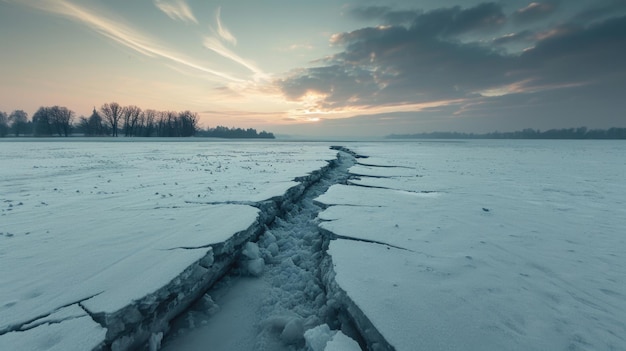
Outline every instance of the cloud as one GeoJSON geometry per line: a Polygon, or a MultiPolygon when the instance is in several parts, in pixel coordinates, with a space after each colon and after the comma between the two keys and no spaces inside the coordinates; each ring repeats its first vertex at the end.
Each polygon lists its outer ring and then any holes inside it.
{"type": "Polygon", "coordinates": [[[232,76],[224,72],[207,67],[204,65],[197,63],[180,53],[161,46],[155,41],[140,33],[134,29],[94,11],[82,7],[65,0],[50,0],[46,1],[24,0],[20,3],[51,13],[54,13],[82,23],[98,33],[114,41],[139,53],[152,58],[161,58],[173,63],[205,73],[209,74],[221,81],[234,82],[243,82],[243,80],[232,76]]]}
{"type": "Polygon", "coordinates": [[[417,10],[394,10],[390,7],[384,6],[371,6],[367,7],[356,7],[351,9],[349,13],[355,18],[368,21],[373,20],[381,20],[385,24],[407,24],[413,22],[417,16],[421,15],[424,12],[417,10]]]}
{"type": "Polygon", "coordinates": [[[578,23],[590,23],[598,20],[602,20],[610,17],[622,15],[626,13],[626,2],[622,0],[609,0],[609,1],[594,3],[594,6],[585,9],[576,14],[574,21],[578,23]]]}
{"type": "Polygon", "coordinates": [[[492,43],[497,46],[510,44],[513,43],[531,43],[535,41],[535,33],[529,30],[524,30],[519,32],[506,34],[502,36],[496,38],[492,40],[492,43]]]}
{"type": "Polygon", "coordinates": [[[206,37],[203,42],[203,45],[207,48],[220,55],[246,68],[254,73],[254,79],[258,81],[259,80],[265,80],[269,79],[269,75],[259,68],[252,62],[243,58],[231,50],[224,46],[220,40],[216,38],[212,37],[206,37]]]}
{"type": "Polygon", "coordinates": [[[533,22],[538,20],[543,19],[554,13],[557,8],[557,3],[551,2],[533,2],[523,8],[519,9],[513,13],[511,17],[514,22],[519,23],[526,23],[533,22]]]}
{"type": "Polygon", "coordinates": [[[300,43],[296,44],[293,44],[286,48],[287,49],[282,49],[282,51],[293,51],[304,50],[309,51],[314,49],[313,45],[306,43],[300,43]]]}
{"type": "Polygon", "coordinates": [[[533,48],[524,52],[521,56],[521,67],[535,73],[539,77],[538,82],[545,84],[558,84],[576,82],[584,82],[595,83],[603,81],[607,82],[614,77],[624,77],[626,73],[626,16],[609,19],[586,27],[572,25],[559,27],[553,35],[548,36],[537,42],[533,48]]]}
{"type": "Polygon", "coordinates": [[[227,42],[236,45],[237,41],[236,37],[222,24],[221,17],[221,8],[218,6],[216,13],[217,30],[212,31],[217,35],[213,36],[209,36],[205,37],[203,43],[204,47],[244,67],[254,73],[254,81],[269,80],[270,76],[249,60],[243,58],[230,49],[225,46],[222,42],[227,42]]]}
{"type": "Polygon", "coordinates": [[[444,40],[440,37],[476,30],[494,22],[494,18],[500,18],[499,9],[492,6],[479,6],[466,10],[457,8],[432,11],[419,15],[410,27],[393,25],[363,28],[352,32],[337,34],[331,38],[332,44],[346,48],[326,61],[327,65],[294,72],[290,77],[277,82],[289,99],[299,99],[311,90],[328,96],[318,105],[323,109],[335,109],[355,105],[393,104],[398,105],[421,103],[431,101],[465,98],[470,91],[485,89],[501,81],[507,70],[507,60],[490,49],[472,44],[463,44],[455,40],[444,40]]]}
{"type": "Polygon", "coordinates": [[[237,43],[237,40],[235,36],[224,26],[223,25],[221,21],[221,7],[218,7],[216,12],[217,32],[217,33],[221,39],[234,45],[238,44],[237,43]]]}
{"type": "Polygon", "coordinates": [[[188,4],[183,0],[154,0],[154,5],[158,8],[169,17],[174,20],[180,20],[187,23],[191,22],[197,24],[199,24],[188,4]]]}
{"type": "Polygon", "coordinates": [[[396,11],[384,6],[362,7],[358,7],[351,10],[351,14],[358,18],[369,20],[379,19],[383,21],[383,24],[398,25],[404,25],[408,24],[414,27],[416,31],[424,35],[432,36],[436,35],[445,37],[454,36],[471,32],[488,30],[501,27],[505,22],[506,16],[502,13],[501,5],[494,3],[482,3],[473,7],[464,9],[459,6],[447,8],[442,8],[427,12],[419,10],[406,10],[396,11]]]}
{"type": "MultiPolygon", "coordinates": [[[[378,107],[400,110],[433,102],[441,104],[468,104],[486,99],[514,95],[536,94],[549,91],[563,91],[580,92],[583,85],[626,90],[626,17],[616,17],[586,25],[579,25],[570,21],[536,32],[525,29],[507,36],[497,35],[495,39],[485,40],[499,33],[501,24],[507,21],[497,4],[482,4],[468,9],[446,8],[421,13],[415,10],[413,22],[381,25],[336,34],[331,37],[331,43],[340,49],[338,53],[318,61],[314,67],[293,70],[275,82],[288,100],[308,104],[308,110],[340,115],[345,111],[373,110],[378,107]],[[525,43],[526,50],[510,53],[501,50],[499,45],[514,43],[525,43]],[[460,39],[464,34],[473,33],[475,41],[460,39]]],[[[388,7],[368,8],[359,15],[365,18],[382,18],[392,11],[388,7]]]]}

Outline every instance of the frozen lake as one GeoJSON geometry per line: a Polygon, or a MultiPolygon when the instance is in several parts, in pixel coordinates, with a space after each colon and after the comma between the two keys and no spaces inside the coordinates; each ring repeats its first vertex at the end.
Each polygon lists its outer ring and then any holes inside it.
{"type": "MultiPolygon", "coordinates": [[[[295,285],[286,289],[312,291],[313,308],[324,312],[308,317],[294,306],[291,319],[284,318],[275,338],[289,350],[353,347],[349,337],[373,348],[404,350],[493,350],[626,349],[626,256],[626,181],[626,143],[615,141],[344,142],[336,143],[365,158],[356,158],[326,178],[327,186],[308,195],[302,185],[316,182],[310,174],[328,173],[329,162],[340,163],[330,143],[252,142],[57,141],[0,142],[0,349],[92,349],[115,340],[119,350],[150,339],[155,349],[170,321],[228,270],[248,240],[256,241],[261,254],[248,254],[245,262],[265,263],[265,273],[232,285],[278,296],[268,286],[287,281],[288,259],[316,274],[297,276],[315,280],[320,287],[295,285]],[[304,251],[294,252],[280,236],[303,230],[305,220],[308,233],[301,242],[313,242],[312,262],[304,251]],[[291,220],[284,214],[289,203],[299,201],[305,219],[291,220]],[[274,217],[284,218],[269,236],[266,229],[274,217]],[[296,323],[299,329],[284,335],[296,323]]],[[[257,306],[246,311],[253,332],[271,340],[272,334],[262,328],[269,299],[257,298],[257,306]]],[[[220,332],[216,337],[229,339],[229,332],[220,332]]],[[[238,325],[219,330],[233,331],[238,325]]]]}
{"type": "Polygon", "coordinates": [[[359,176],[347,185],[335,185],[317,200],[332,206],[320,214],[322,228],[348,240],[331,240],[329,249],[341,294],[347,294],[369,321],[396,350],[436,350],[451,349],[474,350],[606,350],[626,348],[626,263],[624,230],[626,226],[626,144],[621,142],[578,141],[471,141],[455,143],[436,142],[431,143],[358,144],[348,146],[356,153],[371,156],[349,170],[359,176]]]}

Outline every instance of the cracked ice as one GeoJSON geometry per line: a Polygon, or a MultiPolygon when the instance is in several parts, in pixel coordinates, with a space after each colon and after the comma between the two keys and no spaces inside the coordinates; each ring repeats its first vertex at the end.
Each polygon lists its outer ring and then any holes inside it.
{"type": "Polygon", "coordinates": [[[125,349],[140,347],[193,350],[195,340],[216,350],[351,350],[478,349],[482,350],[575,349],[621,349],[625,347],[626,279],[625,243],[620,233],[626,225],[623,144],[543,141],[472,141],[464,143],[348,143],[332,150],[325,144],[261,143],[132,143],[54,143],[2,144],[9,150],[3,154],[0,187],[0,278],[0,349],[20,347],[32,349],[125,349]]]}

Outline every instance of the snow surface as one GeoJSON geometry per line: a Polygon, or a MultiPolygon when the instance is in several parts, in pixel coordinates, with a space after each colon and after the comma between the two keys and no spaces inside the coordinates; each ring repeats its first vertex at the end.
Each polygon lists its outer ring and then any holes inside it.
{"type": "Polygon", "coordinates": [[[626,237],[622,234],[626,224],[626,143],[609,141],[510,141],[342,143],[360,155],[347,178],[345,166],[329,171],[319,184],[306,189],[299,184],[307,175],[326,166],[338,153],[322,143],[240,142],[100,142],[1,142],[0,166],[0,349],[49,350],[95,349],[117,337],[112,349],[136,347],[132,338],[138,336],[149,349],[179,350],[360,350],[356,340],[371,350],[626,350],[626,237]],[[204,296],[195,294],[227,271],[235,255],[238,261],[234,269],[204,296]],[[282,216],[269,225],[276,212],[266,199],[285,198],[282,216]],[[198,297],[196,304],[172,323],[172,334],[164,334],[170,319],[198,297]],[[256,243],[247,243],[265,224],[269,226],[256,243]],[[165,319],[141,323],[152,311],[165,319]],[[306,194],[295,204],[287,197],[306,194]],[[135,336],[125,331],[130,327],[138,330],[135,336]]]}
{"type": "Polygon", "coordinates": [[[120,333],[129,325],[140,323],[142,309],[151,308],[178,291],[177,301],[185,299],[181,294],[190,293],[212,263],[215,256],[223,252],[235,255],[228,242],[236,234],[255,226],[260,230],[258,202],[278,197],[300,184],[297,179],[326,166],[337,154],[322,144],[173,142],[3,142],[0,162],[0,342],[11,344],[26,342],[36,335],[54,334],[63,339],[65,334],[91,342],[104,329],[90,318],[82,318],[89,314],[108,327],[108,334],[120,333]],[[76,333],[74,326],[78,319],[88,321],[81,324],[92,332],[76,333]],[[74,306],[70,314],[66,312],[67,306],[74,306]],[[165,286],[171,286],[170,290],[159,292],[165,286]]]}
{"type": "Polygon", "coordinates": [[[16,331],[5,334],[0,337],[0,350],[40,351],[41,350],[57,351],[78,350],[89,350],[97,348],[101,345],[107,331],[98,324],[92,321],[90,317],[85,315],[81,317],[65,320],[59,323],[44,324],[34,328],[23,331],[16,331]]]}
{"type": "MultiPolygon", "coordinates": [[[[362,329],[373,326],[390,346],[398,350],[614,350],[626,348],[626,237],[626,182],[626,144],[620,142],[528,141],[472,141],[463,143],[402,142],[345,145],[359,154],[368,155],[349,171],[359,175],[347,185],[335,185],[316,200],[330,207],[320,214],[321,227],[331,235],[328,253],[332,259],[331,274],[335,274],[330,294],[342,302],[362,329]]],[[[369,330],[361,330],[367,340],[369,330]]]]}

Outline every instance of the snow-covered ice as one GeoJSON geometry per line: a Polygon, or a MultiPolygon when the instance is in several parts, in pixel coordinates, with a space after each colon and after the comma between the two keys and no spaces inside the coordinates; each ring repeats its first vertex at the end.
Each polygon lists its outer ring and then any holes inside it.
{"type": "Polygon", "coordinates": [[[472,141],[465,143],[386,143],[346,145],[358,154],[365,155],[350,171],[359,174],[346,185],[335,185],[316,200],[330,207],[320,214],[321,226],[330,236],[327,284],[331,295],[355,320],[364,338],[381,349],[410,350],[543,350],[624,349],[626,345],[626,242],[623,231],[626,226],[625,144],[620,142],[516,141],[472,141]]]}
{"type": "Polygon", "coordinates": [[[626,143],[607,141],[346,142],[341,145],[361,156],[354,165],[323,143],[260,142],[134,141],[97,141],[1,142],[0,166],[0,349],[55,350],[144,347],[150,350],[191,350],[210,347],[216,350],[376,350],[617,350],[626,348],[626,237],[626,182],[626,143]]]}
{"type": "Polygon", "coordinates": [[[0,158],[0,320],[0,343],[52,333],[61,338],[68,333],[91,342],[95,334],[106,330],[108,343],[114,341],[113,348],[124,349],[145,341],[155,332],[165,329],[167,321],[179,313],[216,279],[223,275],[243,244],[261,232],[267,218],[260,216],[261,210],[275,204],[272,200],[302,186],[299,180],[327,165],[337,154],[326,145],[316,144],[189,142],[36,142],[3,142],[0,158]],[[90,332],[76,334],[73,327],[79,319],[90,332]],[[63,312],[73,305],[72,314],[63,312]]]}
{"type": "Polygon", "coordinates": [[[77,350],[87,350],[98,349],[102,344],[106,334],[106,330],[96,323],[88,315],[67,319],[57,323],[49,323],[40,325],[34,328],[23,331],[14,331],[6,333],[0,337],[0,350],[6,350],[35,351],[44,350],[56,351],[77,350]]]}

